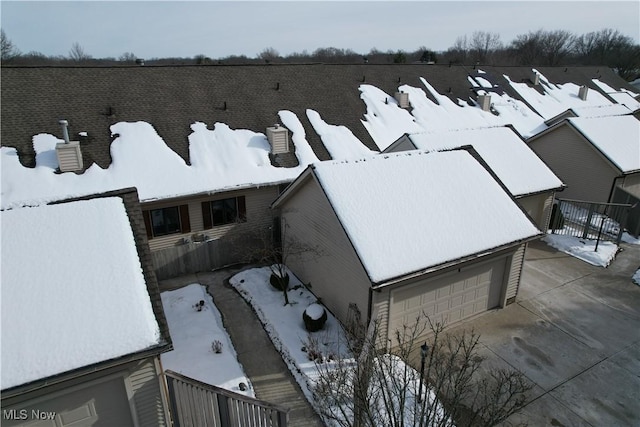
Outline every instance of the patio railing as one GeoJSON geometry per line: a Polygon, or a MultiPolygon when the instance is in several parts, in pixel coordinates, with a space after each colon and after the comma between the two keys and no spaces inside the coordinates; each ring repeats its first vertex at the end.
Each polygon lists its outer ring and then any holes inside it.
{"type": "Polygon", "coordinates": [[[169,370],[164,373],[169,393],[170,407],[174,427],[286,427],[288,422],[288,409],[264,402],[192,379],[169,370]]]}
{"type": "Polygon", "coordinates": [[[557,203],[553,209],[550,227],[552,234],[567,235],[596,241],[596,251],[599,241],[610,241],[619,244],[623,234],[631,206],[631,204],[601,203],[564,199],[556,199],[557,203]]]}

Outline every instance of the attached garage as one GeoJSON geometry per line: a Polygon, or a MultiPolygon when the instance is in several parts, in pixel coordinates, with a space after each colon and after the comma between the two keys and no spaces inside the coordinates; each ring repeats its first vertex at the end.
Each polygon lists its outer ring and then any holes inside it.
{"type": "Polygon", "coordinates": [[[506,259],[500,259],[446,274],[441,275],[431,279],[424,279],[412,284],[403,286],[390,292],[389,330],[392,335],[394,331],[401,329],[403,325],[410,325],[422,313],[428,315],[432,321],[451,324],[500,306],[503,287],[506,259]]]}

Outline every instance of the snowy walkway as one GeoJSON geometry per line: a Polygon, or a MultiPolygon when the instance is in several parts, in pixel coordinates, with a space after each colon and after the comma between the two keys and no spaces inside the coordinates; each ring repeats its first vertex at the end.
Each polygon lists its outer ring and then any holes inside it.
{"type": "Polygon", "coordinates": [[[162,281],[160,285],[162,291],[182,286],[191,283],[198,283],[207,286],[217,308],[221,312],[225,328],[230,335],[239,360],[252,384],[257,398],[275,404],[290,408],[289,417],[289,426],[293,427],[322,426],[322,423],[311,407],[277,351],[272,344],[263,327],[250,307],[244,300],[225,280],[240,270],[228,270],[209,273],[199,273],[162,281]]]}

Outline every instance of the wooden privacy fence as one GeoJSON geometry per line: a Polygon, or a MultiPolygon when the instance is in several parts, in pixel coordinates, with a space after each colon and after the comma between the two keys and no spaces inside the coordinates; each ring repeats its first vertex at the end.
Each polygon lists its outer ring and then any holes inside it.
{"type": "Polygon", "coordinates": [[[172,420],[174,427],[286,427],[288,422],[288,409],[264,402],[201,382],[167,370],[164,374],[168,388],[172,420]]]}
{"type": "Polygon", "coordinates": [[[211,240],[202,242],[191,242],[152,252],[152,260],[154,269],[158,280],[162,280],[182,275],[204,271],[209,271],[213,269],[223,267],[234,262],[234,252],[230,243],[222,240],[211,240]]]}

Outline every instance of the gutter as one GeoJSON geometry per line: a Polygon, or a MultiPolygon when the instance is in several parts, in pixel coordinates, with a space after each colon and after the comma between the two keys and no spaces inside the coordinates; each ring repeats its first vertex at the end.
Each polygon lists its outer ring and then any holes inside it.
{"type": "Polygon", "coordinates": [[[388,286],[392,285],[411,279],[427,274],[433,273],[456,265],[462,263],[479,259],[490,255],[500,251],[519,246],[522,244],[538,239],[544,236],[544,233],[538,233],[538,234],[506,244],[495,247],[484,251],[446,262],[424,269],[403,275],[388,279],[384,281],[377,283],[372,286],[372,290],[379,290],[388,286]]]}

